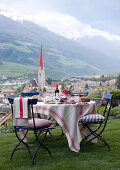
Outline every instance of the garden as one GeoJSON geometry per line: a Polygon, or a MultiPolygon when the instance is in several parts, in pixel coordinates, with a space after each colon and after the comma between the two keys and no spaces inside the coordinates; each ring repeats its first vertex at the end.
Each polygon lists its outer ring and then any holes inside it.
{"type": "MultiPolygon", "coordinates": [[[[52,134],[55,138],[59,145],[58,148],[48,134],[45,144],[51,150],[52,156],[50,157],[46,151],[42,149],[40,149],[36,157],[35,161],[35,165],[32,165],[32,154],[30,154],[25,149],[15,153],[12,160],[10,160],[10,155],[16,143],[17,145],[17,139],[13,131],[14,131],[12,123],[12,118],[6,121],[8,126],[2,125],[0,128],[0,159],[1,157],[0,164],[0,169],[5,170],[9,169],[14,170],[18,169],[23,170],[29,169],[56,170],[70,170],[68,169],[77,170],[85,170],[91,169],[89,170],[106,169],[104,170],[111,169],[120,169],[120,162],[119,158],[120,152],[120,115],[120,89],[108,86],[110,87],[99,87],[88,94],[91,100],[96,100],[98,107],[98,111],[101,115],[104,108],[104,102],[101,104],[102,100],[98,100],[103,97],[103,92],[108,91],[114,96],[111,110],[108,122],[105,130],[103,133],[103,135],[110,146],[111,150],[109,152],[105,145],[100,141],[96,144],[90,144],[86,147],[84,152],[80,151],[78,153],[70,151],[67,141],[66,136],[61,136],[61,130],[60,126],[56,127],[52,132],[52,134]]],[[[32,133],[30,137],[32,138],[32,133]]]]}
{"type": "Polygon", "coordinates": [[[103,169],[107,170],[112,169],[110,170],[120,169],[120,161],[119,157],[120,153],[120,127],[120,120],[118,119],[112,119],[114,120],[109,120],[106,128],[103,135],[109,144],[112,151],[108,151],[107,147],[101,142],[99,140],[97,144],[92,144],[92,143],[86,147],[85,152],[78,152],[78,153],[70,151],[67,142],[65,135],[63,137],[59,136],[57,136],[61,134],[61,130],[58,126],[52,133],[55,137],[57,141],[60,146],[60,148],[56,147],[54,143],[48,135],[45,144],[47,145],[53,155],[50,157],[47,152],[42,149],[40,149],[35,160],[35,165],[32,165],[32,155],[27,152],[29,151],[24,150],[23,152],[22,150],[15,153],[13,157],[13,160],[10,160],[10,157],[12,150],[17,142],[17,140],[14,133],[4,133],[0,134],[0,159],[1,157],[0,164],[0,169],[3,170],[8,170],[6,169],[15,170],[25,170],[29,169],[35,170],[33,169],[52,170],[70,170],[68,169],[75,170],[86,170],[84,169],[89,170],[88,169],[92,170],[103,169]]]}

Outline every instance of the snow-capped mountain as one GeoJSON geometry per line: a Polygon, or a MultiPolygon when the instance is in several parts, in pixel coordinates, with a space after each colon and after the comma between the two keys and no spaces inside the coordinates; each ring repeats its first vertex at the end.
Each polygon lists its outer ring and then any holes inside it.
{"type": "Polygon", "coordinates": [[[46,60],[47,64],[51,62],[56,61],[54,64],[57,66],[57,71],[60,68],[64,67],[63,71],[67,69],[66,74],[68,71],[71,75],[71,67],[74,67],[74,71],[75,71],[74,75],[79,74],[91,73],[99,71],[108,72],[112,72],[119,71],[120,66],[119,47],[119,36],[115,36],[105,32],[96,29],[92,29],[90,25],[83,24],[70,15],[66,15],[58,13],[40,12],[37,16],[31,15],[33,16],[16,17],[7,11],[4,11],[4,15],[8,18],[1,16],[0,33],[1,31],[1,44],[3,40],[8,44],[8,38],[10,42],[9,49],[6,50],[4,43],[4,54],[1,49],[1,57],[4,62],[7,52],[7,58],[9,55],[9,60],[12,61],[14,55],[14,61],[18,62],[22,62],[21,56],[24,62],[24,63],[28,63],[33,65],[33,60],[30,60],[29,57],[32,56],[32,57],[39,56],[38,51],[39,46],[42,40],[45,45],[47,49],[46,56],[47,56],[46,60]],[[23,42],[21,41],[34,44],[28,48],[23,50],[22,44],[20,47],[18,42],[23,42]],[[51,54],[51,49],[54,49],[54,51],[59,51],[53,55],[53,51],[51,54]],[[31,47],[35,51],[34,54],[31,50],[31,47]],[[68,60],[69,62],[69,67],[66,67],[65,62],[68,66],[68,60]],[[47,29],[46,29],[40,25],[45,25],[47,29]],[[5,40],[3,34],[7,35],[5,40]],[[58,35],[57,34],[63,35],[62,37],[58,35]],[[89,48],[88,47],[94,48],[94,50],[89,48]],[[36,43],[38,45],[36,48],[36,43]],[[113,67],[111,68],[111,63],[113,67]]]}

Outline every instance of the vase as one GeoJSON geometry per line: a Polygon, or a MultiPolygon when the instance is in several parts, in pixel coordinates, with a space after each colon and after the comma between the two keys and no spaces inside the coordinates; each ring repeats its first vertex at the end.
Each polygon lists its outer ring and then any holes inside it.
{"type": "Polygon", "coordinates": [[[62,98],[63,100],[67,100],[67,95],[63,95],[62,98]]]}

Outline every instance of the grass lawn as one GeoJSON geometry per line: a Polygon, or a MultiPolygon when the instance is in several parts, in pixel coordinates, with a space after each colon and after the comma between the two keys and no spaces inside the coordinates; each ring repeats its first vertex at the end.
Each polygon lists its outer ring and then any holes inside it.
{"type": "Polygon", "coordinates": [[[12,162],[10,159],[10,155],[13,148],[17,142],[17,140],[15,136],[15,134],[0,134],[0,170],[26,170],[30,169],[34,170],[38,169],[45,170],[94,170],[102,170],[100,169],[109,170],[115,170],[120,169],[120,120],[119,119],[115,120],[109,120],[106,128],[104,134],[104,136],[111,148],[111,151],[109,152],[106,146],[101,142],[100,141],[96,144],[91,144],[87,146],[85,152],[81,152],[77,153],[70,151],[67,142],[65,135],[61,137],[57,135],[60,134],[60,128],[56,128],[54,132],[53,133],[57,140],[57,141],[61,146],[61,148],[57,148],[50,137],[51,136],[47,136],[46,144],[49,148],[52,154],[52,157],[49,156],[47,152],[42,149],[40,149],[35,160],[35,165],[32,165],[32,160],[31,162],[32,154],[27,153],[29,152],[27,151],[18,151],[14,154],[12,162]]]}
{"type": "Polygon", "coordinates": [[[34,74],[37,73],[37,67],[33,66],[20,64],[9,62],[3,62],[2,66],[1,64],[0,67],[0,77],[2,77],[4,75],[8,77],[13,77],[22,76],[30,74],[34,74]]]}

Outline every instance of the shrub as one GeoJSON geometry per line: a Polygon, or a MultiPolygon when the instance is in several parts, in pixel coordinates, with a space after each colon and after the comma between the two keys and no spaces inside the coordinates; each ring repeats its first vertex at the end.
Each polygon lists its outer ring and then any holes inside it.
{"type": "MultiPolygon", "coordinates": [[[[120,105],[116,107],[111,107],[110,116],[115,116],[116,118],[120,118],[120,105]]],[[[103,105],[99,107],[98,112],[99,114],[103,114],[103,112],[105,108],[105,106],[103,105]]],[[[108,105],[108,107],[109,107],[109,106],[108,105]]],[[[108,110],[107,109],[107,111],[108,111],[108,110]]]]}
{"type": "Polygon", "coordinates": [[[110,115],[113,116],[114,116],[118,117],[120,114],[120,104],[119,106],[112,108],[111,109],[110,115]]]}
{"type": "Polygon", "coordinates": [[[93,91],[89,92],[89,96],[91,99],[94,98],[101,98],[103,94],[103,91],[100,89],[94,89],[96,90],[91,90],[93,91]]]}
{"type": "Polygon", "coordinates": [[[113,94],[113,98],[112,107],[115,107],[119,105],[120,101],[120,89],[116,89],[118,90],[111,91],[111,94],[113,94]]]}
{"type": "Polygon", "coordinates": [[[12,118],[13,117],[9,118],[6,122],[7,126],[5,125],[1,125],[0,127],[0,131],[1,133],[6,132],[13,132],[14,131],[12,118]]]}

